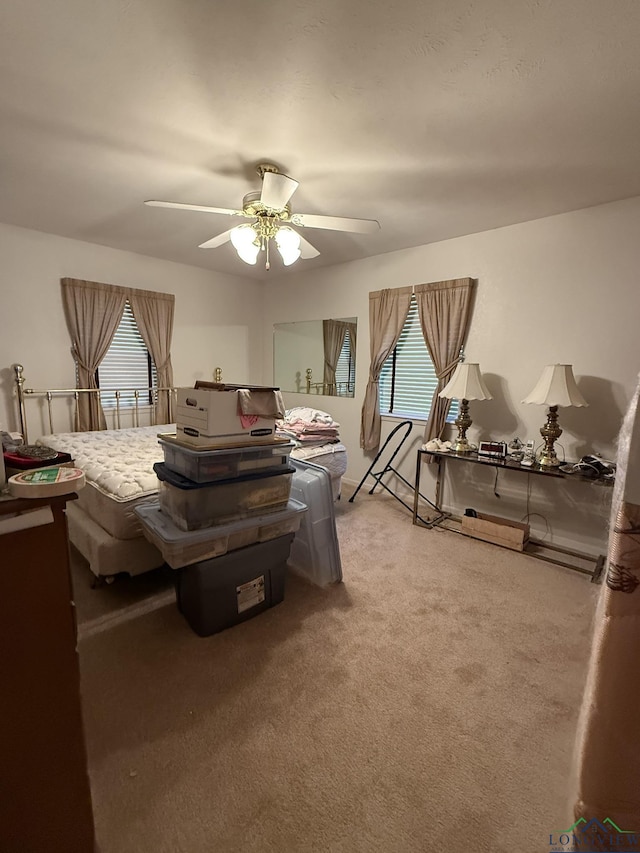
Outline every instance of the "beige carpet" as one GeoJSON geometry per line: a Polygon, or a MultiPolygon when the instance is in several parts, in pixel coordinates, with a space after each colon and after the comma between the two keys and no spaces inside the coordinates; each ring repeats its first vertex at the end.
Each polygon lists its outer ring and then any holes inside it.
{"type": "Polygon", "coordinates": [[[209,638],[196,637],[172,603],[83,638],[80,644],[86,729],[98,835],[102,853],[199,853],[246,851],[330,851],[334,853],[440,851],[451,853],[530,853],[548,850],[549,834],[570,825],[568,780],[576,721],[586,671],[592,615],[598,590],[585,576],[449,532],[413,527],[409,513],[389,497],[360,494],[353,505],[341,500],[337,512],[345,583],[322,590],[291,576],[283,603],[247,622],[209,638]]]}
{"type": "Polygon", "coordinates": [[[175,601],[174,585],[176,573],[167,566],[132,577],[126,574],[119,574],[112,584],[107,584],[103,578],[100,586],[96,587],[96,579],[91,570],[88,563],[76,549],[72,547],[70,560],[73,590],[80,640],[87,635],[110,629],[114,625],[167,603],[175,601]]]}

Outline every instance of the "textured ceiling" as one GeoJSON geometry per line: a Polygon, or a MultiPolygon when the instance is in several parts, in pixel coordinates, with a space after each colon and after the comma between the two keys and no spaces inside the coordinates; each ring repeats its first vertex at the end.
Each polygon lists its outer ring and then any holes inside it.
{"type": "MultiPolygon", "coordinates": [[[[640,2],[633,0],[445,0],[374,3],[369,0],[247,0],[231,3],[190,0],[22,0],[4,5],[0,30],[0,221],[233,274],[265,276],[264,268],[242,264],[229,244],[210,251],[196,245],[241,221],[218,215],[148,208],[142,202],[151,198],[237,208],[245,194],[261,185],[254,164],[268,159],[301,183],[291,202],[295,212],[378,219],[381,232],[366,236],[306,228],[303,235],[322,252],[317,259],[297,262],[307,269],[405,248],[640,194],[640,2]]],[[[270,275],[284,270],[277,259],[270,275]]]]}

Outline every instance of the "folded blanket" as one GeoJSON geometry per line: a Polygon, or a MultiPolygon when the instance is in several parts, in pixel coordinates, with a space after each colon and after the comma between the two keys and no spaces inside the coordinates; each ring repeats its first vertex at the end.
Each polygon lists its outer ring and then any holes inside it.
{"type": "Polygon", "coordinates": [[[339,424],[335,422],[330,414],[310,407],[295,407],[285,412],[284,420],[288,423],[301,422],[312,423],[316,425],[323,424],[339,427],[339,424]]]}

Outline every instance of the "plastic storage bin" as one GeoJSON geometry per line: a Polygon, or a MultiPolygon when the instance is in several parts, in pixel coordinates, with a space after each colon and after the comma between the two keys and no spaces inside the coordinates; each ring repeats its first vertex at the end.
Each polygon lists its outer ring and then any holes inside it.
{"type": "Polygon", "coordinates": [[[290,454],[295,445],[292,441],[275,444],[211,450],[200,450],[180,444],[169,436],[161,436],[158,440],[164,452],[164,463],[169,470],[179,473],[196,483],[203,483],[234,478],[250,473],[265,472],[277,473],[288,466],[290,454]]]}
{"type": "Polygon", "coordinates": [[[291,494],[293,498],[307,505],[308,511],[304,515],[292,546],[289,561],[291,568],[315,585],[323,586],[342,580],[342,566],[336,527],[332,485],[329,472],[321,466],[305,461],[292,459],[291,463],[295,469],[291,490],[291,494]]]}
{"type": "Polygon", "coordinates": [[[161,510],[158,502],[135,507],[134,511],[141,522],[144,535],[161,553],[163,558],[172,568],[177,569],[204,560],[210,559],[255,543],[267,541],[297,531],[307,507],[298,501],[291,499],[284,510],[271,512],[229,523],[187,532],[179,529],[168,515],[161,510]]]}
{"type": "Polygon", "coordinates": [[[196,483],[166,468],[165,463],[155,463],[153,467],[160,481],[158,497],[161,509],[168,515],[180,529],[189,531],[237,520],[261,513],[284,509],[290,496],[293,467],[286,466],[282,472],[275,475],[269,472],[247,475],[231,480],[224,480],[209,484],[196,483]]]}
{"type": "Polygon", "coordinates": [[[225,555],[188,566],[179,570],[176,586],[177,606],[195,633],[201,636],[209,636],[253,617],[283,600],[285,591],[286,564],[294,534],[290,533],[275,539],[230,552],[225,555]]]}

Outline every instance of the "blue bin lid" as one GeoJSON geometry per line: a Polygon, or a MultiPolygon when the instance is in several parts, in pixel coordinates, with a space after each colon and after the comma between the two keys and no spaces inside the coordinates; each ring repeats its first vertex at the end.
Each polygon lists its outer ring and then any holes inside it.
{"type": "Polygon", "coordinates": [[[293,474],[296,468],[289,466],[283,466],[282,470],[268,470],[245,474],[235,477],[209,482],[198,483],[191,480],[176,472],[169,470],[163,462],[154,463],[153,468],[159,480],[166,482],[179,489],[188,490],[207,488],[211,488],[237,482],[242,482],[265,479],[271,477],[276,477],[285,474],[293,474]]]}

